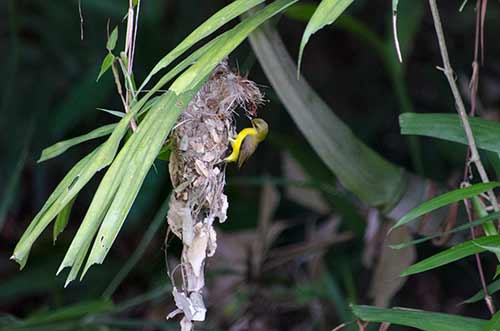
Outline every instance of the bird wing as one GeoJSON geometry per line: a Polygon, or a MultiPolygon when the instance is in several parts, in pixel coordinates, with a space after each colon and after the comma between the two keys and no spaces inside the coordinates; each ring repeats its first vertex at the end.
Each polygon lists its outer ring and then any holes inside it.
{"type": "Polygon", "coordinates": [[[258,143],[256,136],[254,134],[250,134],[246,136],[242,142],[240,149],[238,161],[238,167],[241,168],[242,164],[254,153],[257,147],[258,143]]]}

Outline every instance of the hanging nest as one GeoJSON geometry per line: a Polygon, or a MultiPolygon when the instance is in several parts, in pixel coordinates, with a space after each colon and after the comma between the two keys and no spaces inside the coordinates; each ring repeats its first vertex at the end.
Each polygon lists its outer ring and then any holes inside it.
{"type": "Polygon", "coordinates": [[[263,96],[255,83],[231,71],[226,60],[218,65],[208,80],[195,96],[179,118],[171,136],[172,148],[169,163],[169,171],[174,190],[170,200],[168,218],[169,230],[182,240],[183,246],[181,260],[179,267],[182,278],[182,285],[174,284],[173,293],[177,309],[169,314],[167,318],[183,313],[181,325],[183,331],[192,330],[194,321],[204,321],[206,310],[203,300],[202,292],[204,285],[204,267],[206,258],[214,255],[217,245],[216,233],[213,227],[215,221],[224,222],[227,218],[228,199],[224,193],[225,179],[225,164],[224,159],[229,153],[229,138],[236,135],[235,118],[235,109],[242,108],[248,115],[255,116],[258,105],[263,102],[263,96]]]}

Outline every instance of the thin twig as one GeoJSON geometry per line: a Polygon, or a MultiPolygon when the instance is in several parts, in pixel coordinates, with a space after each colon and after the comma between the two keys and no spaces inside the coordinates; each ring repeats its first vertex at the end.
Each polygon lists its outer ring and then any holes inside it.
{"type": "Polygon", "coordinates": [[[137,98],[136,97],[135,93],[133,90],[133,84],[131,78],[132,77],[128,74],[127,69],[125,66],[125,63],[119,57],[118,61],[122,70],[122,74],[123,73],[126,85],[125,87],[128,93],[129,92],[130,93],[133,99],[137,98]]]}
{"type": "MultiPolygon", "coordinates": [[[[120,97],[126,113],[130,112],[129,111],[129,107],[127,102],[123,94],[122,89],[121,83],[120,81],[118,69],[117,69],[115,64],[113,61],[112,66],[111,66],[114,78],[118,93],[120,97]]],[[[134,118],[132,118],[130,122],[130,127],[134,133],[137,129],[137,124],[134,118]]]]}
{"type": "MultiPolygon", "coordinates": [[[[479,255],[477,252],[475,255],[476,263],[484,295],[484,299],[489,311],[492,316],[494,315],[496,310],[494,304],[493,300],[489,293],[485,278],[481,260],[479,255]]],[[[470,203],[468,199],[464,199],[464,203],[469,223],[471,223],[473,218],[470,203]]],[[[475,240],[476,238],[474,227],[471,227],[470,230],[472,240],[475,240]]]]}
{"type": "MultiPolygon", "coordinates": [[[[474,164],[479,174],[482,181],[486,183],[490,181],[481,160],[468,118],[463,100],[460,94],[450,62],[442,25],[436,2],[436,0],[429,0],[429,3],[431,10],[442,59],[443,61],[443,67],[442,69],[447,79],[456,103],[457,111],[462,121],[471,153],[470,162],[474,164]]],[[[486,193],[488,193],[489,200],[495,211],[500,211],[499,205],[495,195],[491,189],[486,193]]]]}

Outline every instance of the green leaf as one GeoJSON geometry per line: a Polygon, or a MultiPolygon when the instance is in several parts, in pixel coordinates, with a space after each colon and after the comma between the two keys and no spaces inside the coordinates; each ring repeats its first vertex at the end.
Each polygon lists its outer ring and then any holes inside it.
{"type": "Polygon", "coordinates": [[[110,114],[117,117],[122,118],[127,114],[121,111],[113,110],[102,108],[98,108],[96,109],[110,114]]]}
{"type": "MultiPolygon", "coordinates": [[[[476,214],[477,215],[482,218],[488,216],[488,212],[485,207],[482,203],[479,197],[475,196],[476,197],[472,197],[472,205],[476,214]]],[[[496,226],[493,222],[488,222],[483,225],[483,229],[486,235],[494,235],[498,234],[498,232],[496,226]]]]}
{"type": "Polygon", "coordinates": [[[118,37],[118,29],[119,28],[115,27],[112,32],[108,39],[106,47],[109,52],[113,51],[116,45],[116,44],[118,37]]]}
{"type": "Polygon", "coordinates": [[[97,78],[96,81],[99,81],[100,77],[111,67],[113,63],[115,58],[113,54],[110,52],[109,52],[104,59],[101,65],[101,68],[97,78]]]}
{"type": "Polygon", "coordinates": [[[354,305],[352,308],[353,313],[361,320],[369,322],[385,322],[414,328],[425,331],[482,331],[483,326],[487,325],[488,321],[480,319],[464,317],[456,315],[428,312],[419,310],[399,308],[387,309],[369,306],[362,306],[354,305]]]}
{"type": "MultiPolygon", "coordinates": [[[[484,299],[484,292],[483,290],[479,290],[475,295],[469,298],[462,303],[474,303],[484,299]]],[[[489,294],[491,295],[499,291],[500,291],[500,280],[497,280],[488,285],[487,289],[489,294]]]]}
{"type": "Polygon", "coordinates": [[[500,238],[499,234],[494,236],[487,236],[465,242],[452,247],[444,251],[434,255],[415,264],[406,269],[400,276],[406,276],[419,273],[433,269],[461,259],[471,255],[484,252],[486,249],[482,247],[491,247],[500,245],[500,238]]]}
{"type": "Polygon", "coordinates": [[[300,67],[304,49],[312,34],[323,28],[324,26],[332,24],[347,8],[354,0],[322,0],[310,20],[303,34],[300,46],[299,54],[298,67],[297,72],[300,73],[300,67]]]}
{"type": "Polygon", "coordinates": [[[500,186],[500,182],[491,182],[487,183],[480,183],[467,187],[454,190],[434,198],[423,203],[409,212],[396,223],[391,229],[392,230],[408,223],[417,218],[437,209],[458,201],[475,196],[499,186],[500,186]]]}
{"type": "Polygon", "coordinates": [[[34,242],[43,231],[50,223],[62,210],[80,191],[98,171],[111,164],[116,154],[121,141],[129,127],[129,122],[138,110],[133,108],[128,114],[119,121],[109,138],[101,145],[75,165],[68,173],[56,188],[40,211],[35,217],[30,224],[15,247],[14,252],[11,258],[20,264],[21,269],[25,266],[29,253],[34,242]]]}
{"type": "Polygon", "coordinates": [[[79,161],[66,175],[57,186],[47,200],[42,208],[32,221],[21,237],[14,250],[14,252],[11,258],[20,264],[21,270],[25,266],[31,247],[36,239],[54,217],[56,217],[65,206],[69,203],[70,199],[62,206],[53,211],[50,219],[46,218],[47,213],[54,209],[55,202],[59,200],[69,189],[80,176],[84,170],[95,158],[98,148],[79,161]]]}
{"type": "Polygon", "coordinates": [[[500,275],[500,265],[497,265],[494,277],[492,278],[495,279],[500,275]]]}
{"type": "Polygon", "coordinates": [[[485,245],[474,242],[475,245],[483,249],[483,250],[491,252],[496,254],[500,253],[500,247],[497,245],[485,245]]]}
{"type": "Polygon", "coordinates": [[[55,243],[59,234],[63,232],[66,227],[68,223],[72,208],[73,205],[76,198],[76,197],[70,201],[58,215],[55,221],[53,229],[53,242],[55,243]]]}
{"type": "Polygon", "coordinates": [[[500,312],[497,312],[486,324],[481,330],[482,331],[500,331],[500,312]]]}
{"type": "Polygon", "coordinates": [[[446,235],[451,234],[469,229],[476,226],[481,225],[487,224],[496,219],[500,219],[500,212],[495,212],[468,223],[462,225],[447,231],[437,233],[430,235],[411,241],[393,245],[389,246],[394,249],[401,249],[410,246],[418,244],[446,235]]]}
{"type": "Polygon", "coordinates": [[[83,142],[109,135],[113,131],[117,124],[109,124],[95,129],[88,133],[80,136],[59,142],[51,146],[44,149],[38,161],[36,162],[40,163],[58,156],[62,154],[70,148],[83,142]]]}
{"type": "MultiPolygon", "coordinates": [[[[452,114],[426,114],[406,113],[401,115],[399,119],[401,130],[401,134],[406,135],[418,135],[442,139],[463,144],[468,144],[461,121],[458,115],[452,114]]],[[[473,134],[475,138],[478,148],[494,152],[500,152],[500,123],[479,118],[470,117],[469,120],[473,134]]]]}
{"type": "Polygon", "coordinates": [[[180,43],[171,51],[157,63],[150,73],[146,78],[139,88],[141,92],[143,89],[153,76],[161,70],[166,67],[193,45],[211,34],[228,22],[244,13],[259,4],[266,0],[236,0],[220,10],[208,19],[192,32],[180,43]]]}

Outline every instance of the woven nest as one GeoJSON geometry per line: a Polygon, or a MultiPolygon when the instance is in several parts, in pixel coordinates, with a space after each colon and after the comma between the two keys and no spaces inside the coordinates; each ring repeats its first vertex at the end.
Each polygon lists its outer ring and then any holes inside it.
{"type": "Polygon", "coordinates": [[[204,284],[204,269],[205,259],[213,255],[217,246],[216,233],[213,227],[215,221],[224,222],[227,218],[228,199],[224,193],[225,179],[225,164],[224,159],[229,153],[229,138],[235,136],[235,109],[242,108],[248,114],[254,116],[258,105],[262,103],[263,97],[255,83],[231,71],[226,61],[218,65],[208,80],[195,96],[180,117],[170,138],[172,142],[172,151],[169,162],[169,171],[174,190],[169,203],[168,223],[170,231],[182,240],[183,246],[180,268],[182,279],[182,286],[174,286],[173,293],[177,308],[168,318],[183,312],[184,316],[181,322],[182,330],[193,330],[192,321],[204,321],[206,311],[202,295],[204,284]]]}

